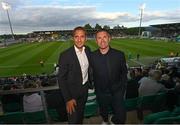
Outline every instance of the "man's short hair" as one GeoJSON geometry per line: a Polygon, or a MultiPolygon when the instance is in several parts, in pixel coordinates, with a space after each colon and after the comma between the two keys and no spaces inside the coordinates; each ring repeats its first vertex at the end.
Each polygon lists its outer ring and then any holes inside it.
{"type": "Polygon", "coordinates": [[[81,30],[85,32],[85,36],[87,33],[84,27],[78,26],[79,27],[75,27],[73,30],[72,35],[74,36],[76,31],[79,30],[81,30]]]}
{"type": "Polygon", "coordinates": [[[100,29],[96,31],[95,36],[96,37],[98,36],[96,35],[100,32],[106,32],[109,36],[110,38],[111,36],[111,35],[108,30],[104,29],[100,29]]]}
{"type": "Polygon", "coordinates": [[[150,77],[156,80],[159,80],[161,78],[162,72],[159,70],[150,70],[149,75],[150,77]]]}

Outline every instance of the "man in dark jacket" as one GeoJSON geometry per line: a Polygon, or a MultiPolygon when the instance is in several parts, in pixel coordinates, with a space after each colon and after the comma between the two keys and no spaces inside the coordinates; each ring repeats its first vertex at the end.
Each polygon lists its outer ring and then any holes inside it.
{"type": "Polygon", "coordinates": [[[76,27],[73,31],[73,36],[74,46],[66,50],[62,53],[61,54],[59,60],[59,73],[58,77],[59,81],[59,85],[66,103],[66,108],[68,115],[68,122],[71,124],[81,124],[83,120],[84,110],[88,94],[88,82],[89,74],[88,76],[89,64],[89,60],[90,52],[89,48],[88,48],[84,46],[86,39],[86,31],[81,27],[76,27]]]}
{"type": "Polygon", "coordinates": [[[105,30],[101,30],[96,33],[96,42],[99,48],[99,49],[95,51],[92,55],[92,60],[93,74],[95,89],[96,94],[98,103],[99,103],[100,109],[100,113],[105,123],[112,122],[116,124],[125,123],[126,117],[126,112],[124,104],[124,97],[127,81],[127,70],[125,58],[124,54],[122,51],[116,50],[110,47],[109,43],[111,39],[110,34],[105,30]],[[113,115],[110,120],[111,121],[108,121],[108,117],[109,107],[113,108],[112,109],[113,115]]]}

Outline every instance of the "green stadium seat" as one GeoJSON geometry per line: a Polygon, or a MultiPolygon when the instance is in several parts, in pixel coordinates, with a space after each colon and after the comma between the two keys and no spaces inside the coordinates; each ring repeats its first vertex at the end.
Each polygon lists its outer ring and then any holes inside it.
{"type": "Polygon", "coordinates": [[[137,104],[138,106],[137,105],[138,109],[138,118],[139,120],[143,120],[143,116],[144,118],[143,114],[145,113],[142,113],[146,110],[152,112],[157,112],[162,111],[166,109],[166,93],[164,92],[160,93],[158,93],[154,95],[145,96],[139,97],[137,104]]]}
{"type": "Polygon", "coordinates": [[[176,107],[173,111],[171,115],[174,116],[176,116],[180,114],[180,107],[176,107]]]}
{"type": "Polygon", "coordinates": [[[143,114],[145,113],[142,113],[146,110],[148,110],[152,112],[156,112],[164,110],[166,106],[165,107],[166,103],[166,93],[162,92],[164,93],[158,93],[154,95],[145,96],[139,97],[137,104],[138,102],[138,118],[139,120],[143,120],[143,116],[144,118],[143,114]]]}
{"type": "Polygon", "coordinates": [[[4,113],[13,112],[17,112],[22,111],[22,105],[21,104],[16,102],[12,102],[12,103],[3,104],[3,111],[4,113]]]}
{"type": "Polygon", "coordinates": [[[22,124],[24,121],[23,117],[24,113],[22,112],[14,112],[10,113],[5,113],[4,115],[0,116],[0,124],[22,124]]]}
{"type": "MultiPolygon", "coordinates": [[[[46,117],[45,116],[44,111],[40,111],[36,112],[19,112],[5,113],[4,115],[0,116],[0,124],[18,124],[22,123],[29,124],[34,124],[47,123],[46,117]]],[[[60,120],[60,116],[59,115],[56,111],[56,109],[48,109],[48,111],[49,117],[51,122],[58,122],[60,120]]]]}
{"type": "Polygon", "coordinates": [[[148,96],[145,96],[139,97],[137,104],[137,108],[138,112],[137,111],[138,115],[138,119],[140,120],[143,120],[143,116],[144,118],[143,114],[145,114],[143,112],[144,110],[148,110],[152,108],[153,103],[156,96],[157,95],[152,95],[148,96]]]}
{"type": "Polygon", "coordinates": [[[178,101],[177,102],[179,107],[180,105],[180,93],[178,96],[178,101]]]}
{"type": "Polygon", "coordinates": [[[180,115],[180,107],[176,107],[172,112],[170,111],[166,111],[155,113],[149,115],[144,118],[144,123],[147,124],[151,124],[158,120],[158,119],[171,117],[175,117],[179,115],[180,115]]]}
{"type": "Polygon", "coordinates": [[[60,121],[60,117],[56,110],[57,109],[48,109],[48,113],[51,121],[56,122],[60,121]]]}
{"type": "Polygon", "coordinates": [[[144,118],[144,124],[152,124],[159,118],[170,117],[171,116],[171,112],[169,111],[164,111],[162,112],[154,113],[149,115],[144,118]]]}
{"type": "Polygon", "coordinates": [[[139,98],[137,96],[136,98],[132,98],[128,99],[125,100],[125,105],[127,113],[126,125],[127,124],[133,124],[138,123],[137,112],[137,106],[138,102],[137,104],[139,98]]]}
{"type": "Polygon", "coordinates": [[[47,122],[44,111],[38,111],[36,112],[25,112],[24,115],[24,123],[27,124],[38,124],[47,123],[47,122]]]}
{"type": "Polygon", "coordinates": [[[137,104],[139,103],[137,103],[139,98],[138,97],[136,98],[126,99],[125,102],[125,104],[127,111],[136,110],[137,108],[137,104]]]}
{"type": "Polygon", "coordinates": [[[161,118],[154,122],[156,124],[179,124],[180,122],[180,114],[179,116],[171,117],[161,118]]]}
{"type": "Polygon", "coordinates": [[[145,106],[149,107],[151,105],[152,105],[153,102],[156,96],[157,95],[152,95],[148,96],[145,96],[139,97],[138,102],[138,107],[140,108],[147,107],[145,106]]]}
{"type": "Polygon", "coordinates": [[[158,112],[166,110],[167,106],[166,105],[167,97],[165,92],[160,93],[156,94],[156,95],[153,102],[152,103],[152,107],[151,108],[152,112],[158,112]]]}

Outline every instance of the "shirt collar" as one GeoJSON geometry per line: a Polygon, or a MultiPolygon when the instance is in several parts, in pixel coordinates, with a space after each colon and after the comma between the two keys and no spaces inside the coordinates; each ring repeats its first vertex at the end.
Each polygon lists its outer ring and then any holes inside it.
{"type": "Polygon", "coordinates": [[[75,51],[77,53],[81,53],[84,52],[85,48],[83,45],[83,49],[82,52],[74,45],[75,51]]]}

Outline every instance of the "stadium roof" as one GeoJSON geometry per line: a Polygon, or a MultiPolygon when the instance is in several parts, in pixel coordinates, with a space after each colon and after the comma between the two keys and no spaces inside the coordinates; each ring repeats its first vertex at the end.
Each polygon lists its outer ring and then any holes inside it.
{"type": "Polygon", "coordinates": [[[158,28],[165,30],[176,30],[176,31],[180,30],[180,23],[171,23],[167,24],[163,24],[151,25],[150,26],[158,28]]]}

